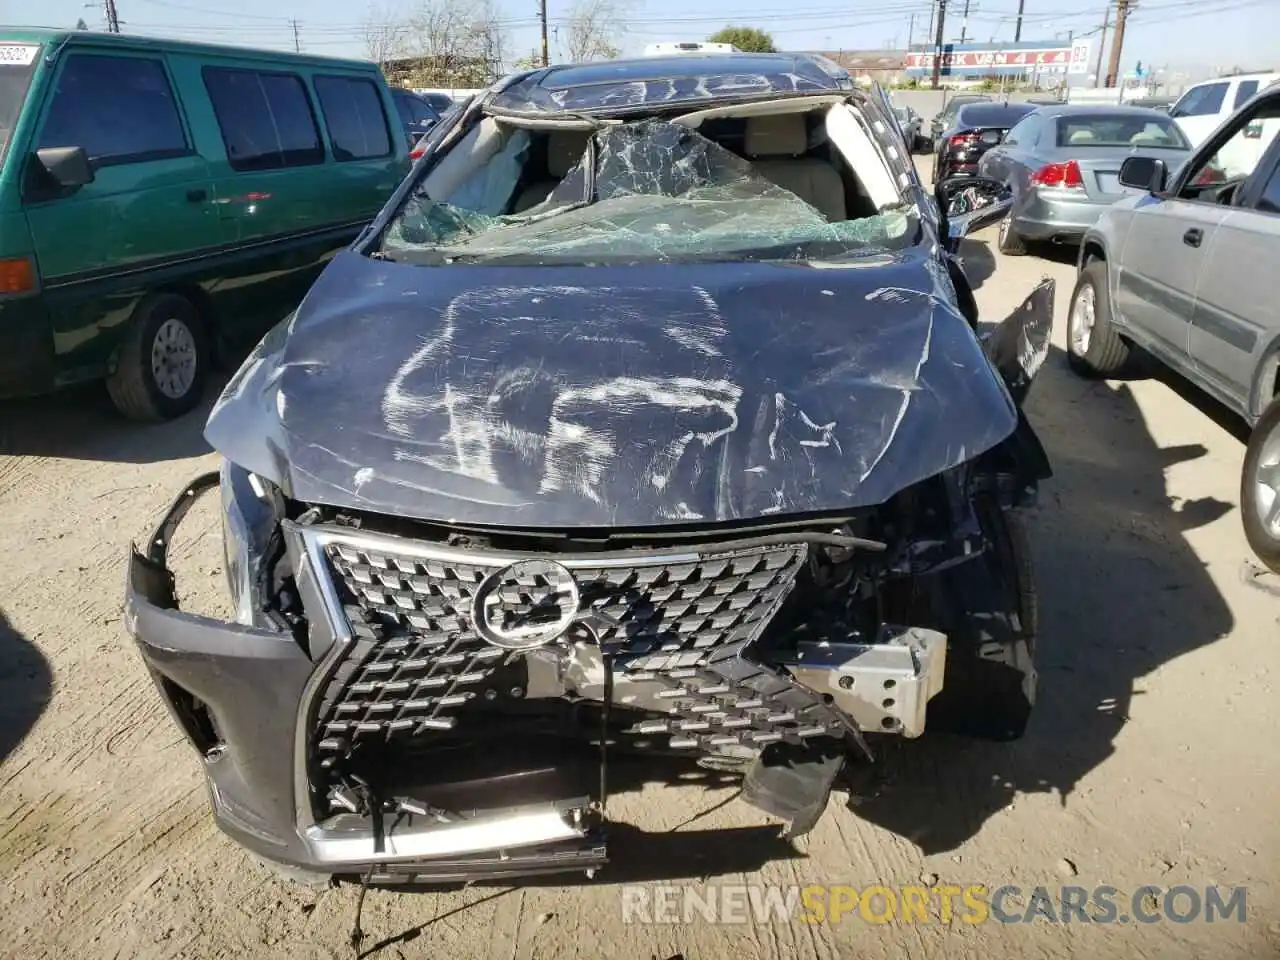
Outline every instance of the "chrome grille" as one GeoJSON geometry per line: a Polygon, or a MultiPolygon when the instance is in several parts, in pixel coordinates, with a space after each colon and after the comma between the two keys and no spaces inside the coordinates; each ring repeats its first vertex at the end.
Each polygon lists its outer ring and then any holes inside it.
{"type": "MultiPolygon", "coordinates": [[[[344,751],[355,739],[453,729],[460,709],[480,695],[493,696],[493,682],[513,654],[486,643],[473,629],[468,617],[472,598],[486,577],[521,557],[475,553],[396,539],[326,536],[322,553],[355,636],[318,702],[319,744],[323,752],[344,751]]],[[[611,555],[556,556],[578,582],[583,610],[601,615],[592,622],[602,648],[614,655],[615,669],[676,680],[682,671],[702,669],[715,651],[740,650],[755,639],[783,602],[807,553],[803,544],[761,546],[611,555]]],[[[527,610],[527,599],[516,590],[501,593],[501,604],[527,610]]],[[[758,719],[779,714],[777,710],[763,710],[758,719]]],[[[756,715],[733,710],[733,719],[756,715]]]]}

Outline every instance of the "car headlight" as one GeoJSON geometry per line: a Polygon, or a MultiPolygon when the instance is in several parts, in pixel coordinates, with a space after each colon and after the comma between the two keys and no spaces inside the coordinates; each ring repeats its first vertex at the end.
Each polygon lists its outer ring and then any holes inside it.
{"type": "Polygon", "coordinates": [[[225,574],[235,613],[235,621],[246,626],[265,626],[263,613],[269,581],[267,566],[272,560],[283,509],[283,499],[273,484],[225,459],[220,470],[220,484],[225,574]]]}

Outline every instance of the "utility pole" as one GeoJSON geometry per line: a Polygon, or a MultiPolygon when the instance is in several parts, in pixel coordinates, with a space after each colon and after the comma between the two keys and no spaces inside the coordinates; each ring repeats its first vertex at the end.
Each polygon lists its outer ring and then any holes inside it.
{"type": "Polygon", "coordinates": [[[969,14],[970,4],[970,0],[965,0],[960,38],[960,42],[961,44],[965,43],[967,35],[967,22],[969,14]]]}
{"type": "Polygon", "coordinates": [[[1014,41],[1016,43],[1020,42],[1023,18],[1024,10],[1024,0],[1019,0],[1018,5],[1014,41]]]}
{"type": "Polygon", "coordinates": [[[934,32],[935,15],[937,0],[931,0],[929,24],[925,37],[927,42],[928,38],[932,36],[934,32]]]}
{"type": "Polygon", "coordinates": [[[1119,78],[1126,21],[1130,11],[1131,0],[1115,0],[1116,8],[1115,32],[1111,50],[1106,86],[1111,87],[1115,85],[1119,78]]]}
{"type": "Polygon", "coordinates": [[[939,89],[940,83],[940,73],[942,62],[945,17],[947,0],[938,0],[938,7],[935,40],[934,60],[932,69],[931,88],[935,90],[939,89]]]}
{"type": "Polygon", "coordinates": [[[115,0],[105,0],[105,13],[107,24],[107,31],[113,33],[120,33],[120,23],[116,7],[115,0]]]}
{"type": "Polygon", "coordinates": [[[541,35],[541,58],[543,67],[549,66],[548,24],[547,21],[547,4],[546,0],[539,0],[540,5],[539,12],[541,35]]]}
{"type": "Polygon", "coordinates": [[[1095,70],[1095,88],[1106,86],[1105,77],[1102,71],[1102,63],[1105,50],[1108,30],[1110,23],[1110,15],[1111,11],[1110,4],[1104,9],[1104,20],[1101,29],[1098,52],[1095,70]]]}
{"type": "Polygon", "coordinates": [[[291,19],[290,24],[292,29],[295,46],[295,52],[300,52],[299,25],[297,19],[291,19]]]}
{"type": "Polygon", "coordinates": [[[910,50],[913,41],[914,31],[914,23],[916,14],[913,11],[910,16],[909,23],[907,50],[910,50]]]}

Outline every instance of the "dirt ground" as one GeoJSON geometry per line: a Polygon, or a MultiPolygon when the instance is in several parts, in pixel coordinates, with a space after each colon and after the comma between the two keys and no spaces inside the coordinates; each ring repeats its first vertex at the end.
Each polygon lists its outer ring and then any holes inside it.
{"type": "MultiPolygon", "coordinates": [[[[1237,510],[1242,430],[1209,402],[1168,378],[1089,384],[1068,373],[1060,347],[1073,270],[1068,257],[1000,259],[987,230],[965,252],[985,319],[998,320],[1046,273],[1058,279],[1056,349],[1034,386],[1028,412],[1057,469],[1030,521],[1041,587],[1040,701],[1028,735],[1015,745],[983,745],[930,736],[888,754],[852,809],[842,792],[812,836],[791,845],[727,787],[693,784],[623,796],[611,811],[634,827],[610,847],[616,861],[596,879],[555,880],[519,889],[491,886],[441,893],[372,891],[362,921],[375,957],[539,958],[976,957],[1259,957],[1280,955],[1280,696],[1280,600],[1242,582],[1241,566],[1248,556],[1237,510]],[[659,880],[683,884],[911,884],[938,883],[1115,886],[1123,898],[1142,885],[1246,885],[1248,922],[1125,924],[867,923],[854,915],[836,923],[623,925],[621,882],[659,880]]],[[[10,561],[0,567],[0,875],[0,955],[25,958],[344,957],[358,891],[350,886],[318,891],[286,884],[249,861],[211,822],[197,761],[167,717],[120,623],[124,561],[129,540],[143,535],[186,479],[216,464],[200,437],[201,416],[147,429],[120,424],[90,390],[39,402],[0,404],[0,540],[10,561]]],[[[217,608],[223,588],[217,515],[210,504],[188,523],[179,545],[181,593],[201,610],[217,608]]]]}

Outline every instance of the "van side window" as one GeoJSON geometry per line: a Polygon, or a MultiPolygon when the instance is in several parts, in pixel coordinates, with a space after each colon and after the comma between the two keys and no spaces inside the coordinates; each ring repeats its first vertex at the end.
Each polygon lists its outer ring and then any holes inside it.
{"type": "Polygon", "coordinates": [[[1169,112],[1172,117],[1185,117],[1214,115],[1219,112],[1223,104],[1228,87],[1228,83],[1224,81],[1199,85],[1188,90],[1169,112]]]}
{"type": "Polygon", "coordinates": [[[392,143],[378,87],[368,79],[324,76],[315,76],[313,81],[329,133],[335,160],[342,161],[369,159],[389,156],[392,152],[392,143]]]}
{"type": "Polygon", "coordinates": [[[181,156],[191,153],[180,115],[165,69],[159,60],[138,57],[93,55],[74,53],[66,57],[36,148],[81,146],[96,165],[103,166],[181,156]]]}
{"type": "Polygon", "coordinates": [[[1257,91],[1259,84],[1257,80],[1247,80],[1239,82],[1233,104],[1234,108],[1238,108],[1250,99],[1257,91]]]}
{"type": "Polygon", "coordinates": [[[204,67],[202,74],[226,148],[231,167],[238,171],[258,171],[323,163],[325,153],[305,85],[298,75],[218,67],[204,67]]]}

